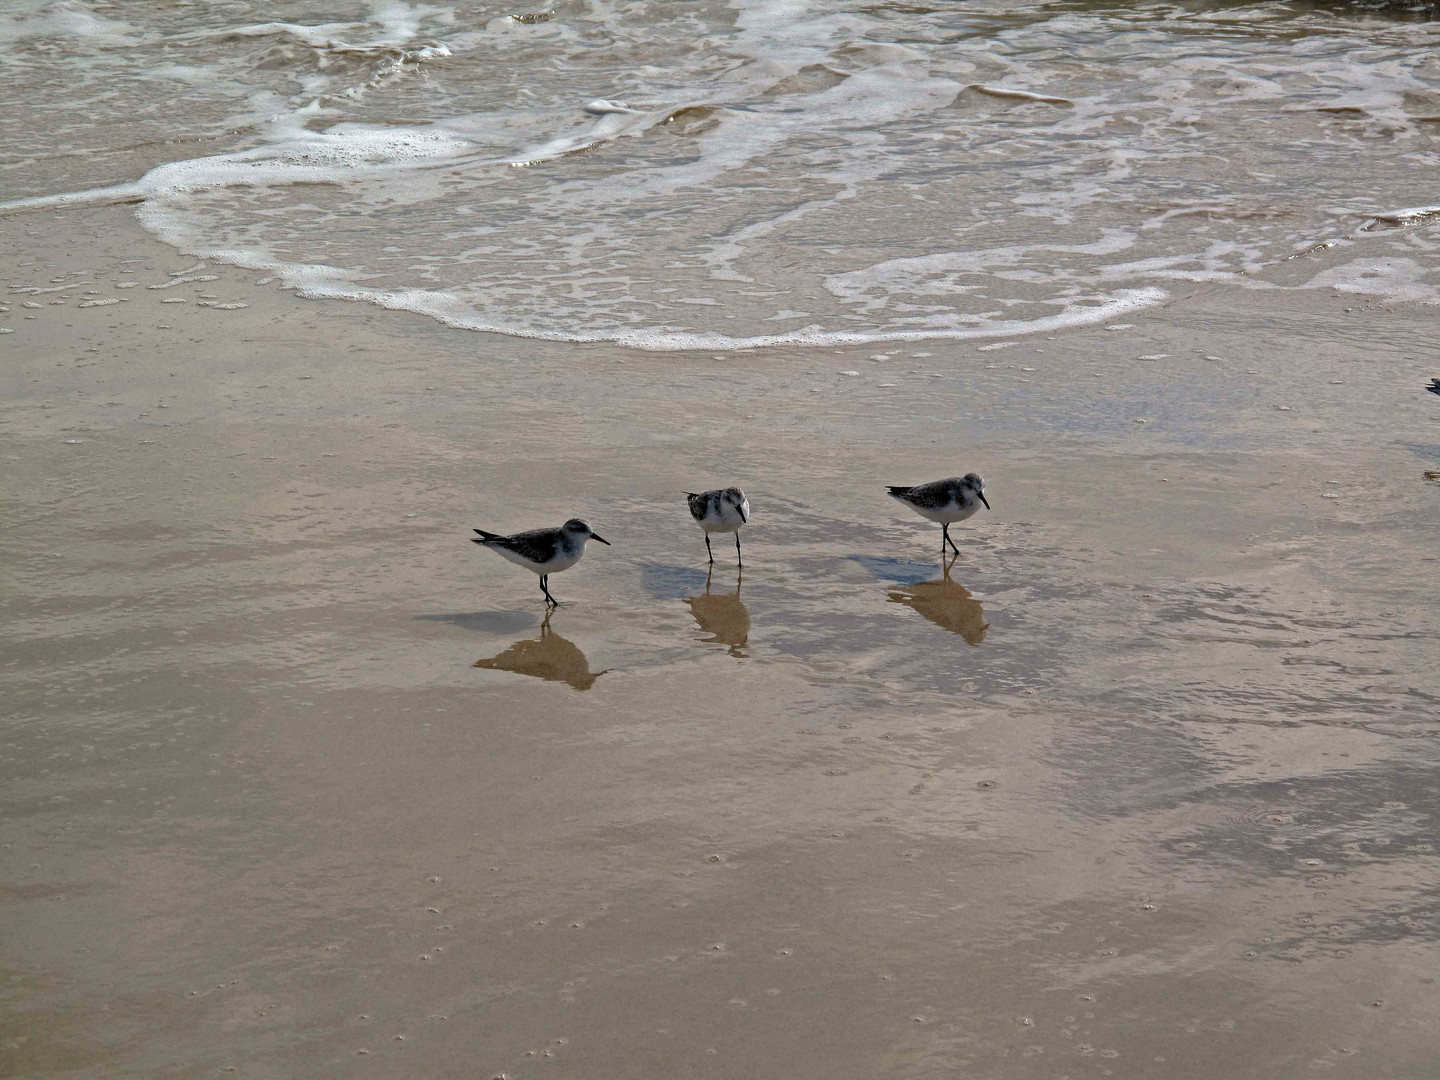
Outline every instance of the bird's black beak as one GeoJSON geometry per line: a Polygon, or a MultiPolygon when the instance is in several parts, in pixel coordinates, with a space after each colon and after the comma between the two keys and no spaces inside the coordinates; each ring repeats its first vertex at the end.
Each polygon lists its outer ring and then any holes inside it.
{"type": "Polygon", "coordinates": [[[986,506],[987,510],[991,509],[990,505],[983,492],[979,492],[978,495],[982,502],[986,506]]]}
{"type": "Polygon", "coordinates": [[[737,507],[737,511],[741,517],[742,521],[742,524],[749,523],[745,513],[743,507],[737,507]]]}
{"type": "Polygon", "coordinates": [[[607,546],[612,546],[609,541],[607,541],[597,534],[592,532],[591,538],[607,546]]]}

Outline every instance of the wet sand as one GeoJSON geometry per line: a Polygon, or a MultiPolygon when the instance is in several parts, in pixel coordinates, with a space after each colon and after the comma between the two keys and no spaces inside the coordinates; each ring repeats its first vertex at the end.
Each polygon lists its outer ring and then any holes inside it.
{"type": "Polygon", "coordinates": [[[222,265],[193,268],[112,208],[0,219],[5,266],[0,408],[3,532],[0,1074],[16,1076],[837,1077],[1421,1077],[1440,1056],[1440,862],[1434,849],[1440,721],[1440,486],[1422,478],[1440,459],[1440,404],[1421,387],[1440,370],[1435,309],[1334,293],[1194,287],[1121,329],[899,348],[670,355],[489,337],[358,305],[309,302],[222,265]],[[565,605],[546,622],[534,577],[467,542],[471,525],[503,531],[557,522],[584,515],[612,542],[551,583],[565,605]],[[978,470],[994,508],[954,530],[962,555],[943,572],[938,531],[885,498],[882,485],[978,470]],[[740,482],[754,506],[742,580],[724,541],[711,577],[679,491],[740,482]]]}

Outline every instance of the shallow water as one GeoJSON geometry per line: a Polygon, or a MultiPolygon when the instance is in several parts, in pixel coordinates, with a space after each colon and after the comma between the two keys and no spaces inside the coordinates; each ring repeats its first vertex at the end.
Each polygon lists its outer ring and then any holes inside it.
{"type": "Polygon", "coordinates": [[[672,4],[576,2],[545,9],[404,4],[88,4],[70,0],[0,14],[0,58],[9,108],[0,122],[0,194],[12,201],[130,200],[148,230],[181,250],[269,271],[314,296],[352,297],[427,314],[457,326],[570,341],[613,340],[642,347],[723,349],[779,341],[837,343],[1019,334],[1126,317],[1194,282],[1336,289],[1440,302],[1440,215],[1422,212],[1440,203],[1440,25],[1356,8],[1277,4],[865,4],[845,8],[769,0],[672,4]],[[1298,255],[1325,243],[1339,248],[1322,272],[1298,255]]]}
{"type": "Polygon", "coordinates": [[[0,216],[0,435],[0,1075],[809,1077],[1224,1078],[1429,1076],[1436,1059],[1440,675],[1436,401],[1434,155],[1435,24],[1315,5],[1043,6],[564,5],[542,20],[487,7],[66,4],[0,12],[0,197],[33,201],[0,216]],[[566,605],[546,619],[533,577],[469,543],[471,527],[518,530],[580,513],[613,542],[550,583],[566,605]],[[961,558],[942,563],[938,535],[881,488],[975,468],[994,507],[956,528],[961,558]],[[712,571],[679,492],[742,482],[753,503],[742,576],[723,540],[712,571]],[[439,315],[295,299],[282,284],[439,315]],[[792,344],[737,352],[730,345],[814,325],[792,344]],[[579,345],[472,333],[445,322],[572,339],[579,345]],[[638,352],[617,342],[717,350],[638,352]]]}

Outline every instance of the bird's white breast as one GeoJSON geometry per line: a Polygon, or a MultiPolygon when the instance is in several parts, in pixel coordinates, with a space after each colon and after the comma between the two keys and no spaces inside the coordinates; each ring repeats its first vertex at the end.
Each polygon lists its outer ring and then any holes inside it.
{"type": "Polygon", "coordinates": [[[537,563],[514,551],[490,544],[493,550],[512,563],[523,566],[539,574],[558,573],[575,565],[583,553],[583,546],[577,545],[574,550],[568,551],[562,546],[551,560],[545,563],[537,563]]]}
{"type": "Polygon", "coordinates": [[[735,532],[743,525],[750,512],[748,500],[744,500],[743,507],[745,518],[742,518],[739,510],[728,502],[721,502],[717,513],[712,507],[699,522],[704,532],[735,532]]]}
{"type": "Polygon", "coordinates": [[[965,520],[974,515],[980,506],[978,499],[967,500],[953,497],[948,503],[937,507],[922,507],[911,505],[916,512],[927,519],[937,523],[948,524],[965,520]]]}

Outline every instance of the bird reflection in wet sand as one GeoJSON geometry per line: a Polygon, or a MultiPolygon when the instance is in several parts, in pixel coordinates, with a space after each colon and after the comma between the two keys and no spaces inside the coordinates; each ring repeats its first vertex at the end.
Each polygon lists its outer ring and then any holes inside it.
{"type": "Polygon", "coordinates": [[[988,627],[981,604],[962,586],[952,580],[950,570],[956,558],[952,558],[943,565],[943,575],[940,579],[889,589],[889,600],[911,607],[933,623],[951,632],[959,634],[970,646],[977,646],[983,641],[988,627]]]}
{"type": "Polygon", "coordinates": [[[472,666],[478,668],[506,671],[550,681],[564,682],[578,691],[589,690],[605,671],[591,673],[586,656],[577,645],[550,629],[548,614],[541,626],[539,639],[521,639],[494,657],[477,660],[472,666]]]}
{"type": "Polygon", "coordinates": [[[731,656],[746,657],[743,648],[747,642],[750,629],[750,618],[747,608],[740,599],[741,576],[737,574],[736,587],[734,593],[715,593],[710,590],[713,570],[707,576],[705,594],[685,598],[702,632],[710,635],[705,642],[728,645],[731,656]]]}

